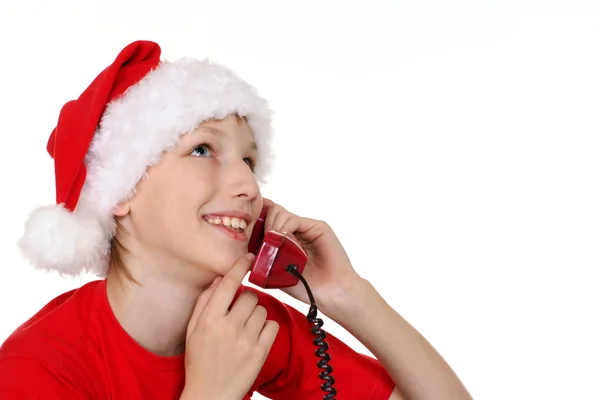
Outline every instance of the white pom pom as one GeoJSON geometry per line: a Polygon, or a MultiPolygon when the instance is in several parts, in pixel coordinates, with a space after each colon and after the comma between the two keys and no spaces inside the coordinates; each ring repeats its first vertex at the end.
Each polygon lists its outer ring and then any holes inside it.
{"type": "Polygon", "coordinates": [[[100,274],[105,271],[104,261],[109,252],[109,241],[98,219],[71,212],[60,205],[53,205],[36,209],[30,215],[25,225],[25,231],[18,244],[25,257],[31,261],[36,268],[43,270],[57,271],[62,275],[78,275],[85,271],[92,271],[100,274]]]}

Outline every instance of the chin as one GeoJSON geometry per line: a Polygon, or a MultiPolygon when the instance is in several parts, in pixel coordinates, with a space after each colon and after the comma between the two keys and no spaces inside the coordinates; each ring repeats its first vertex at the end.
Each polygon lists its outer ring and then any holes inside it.
{"type": "Polygon", "coordinates": [[[199,265],[203,265],[218,274],[223,275],[229,271],[237,260],[248,252],[248,242],[235,241],[228,238],[218,232],[214,232],[212,226],[208,232],[203,232],[203,236],[196,241],[203,244],[202,249],[195,254],[199,265]]]}
{"type": "Polygon", "coordinates": [[[206,266],[211,270],[217,274],[222,276],[228,273],[238,259],[246,253],[245,251],[234,251],[230,249],[227,251],[223,251],[218,254],[214,254],[218,251],[213,252],[208,260],[205,257],[202,261],[202,264],[206,266]]]}

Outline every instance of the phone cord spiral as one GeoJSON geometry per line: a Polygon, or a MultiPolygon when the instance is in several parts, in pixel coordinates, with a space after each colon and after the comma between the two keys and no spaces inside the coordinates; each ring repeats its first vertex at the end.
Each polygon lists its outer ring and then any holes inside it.
{"type": "Polygon", "coordinates": [[[321,329],[323,325],[323,320],[317,317],[318,309],[313,295],[307,282],[303,276],[299,273],[296,265],[288,265],[287,271],[298,277],[305,287],[310,301],[310,307],[307,316],[307,320],[312,324],[311,331],[316,337],[313,341],[314,345],[318,346],[315,355],[320,358],[316,365],[324,371],[319,373],[319,377],[326,382],[321,385],[321,389],[328,394],[323,396],[323,400],[328,400],[335,399],[337,391],[333,386],[335,380],[331,374],[333,370],[332,366],[328,364],[331,360],[331,356],[326,351],[330,348],[326,342],[326,332],[321,329]]]}

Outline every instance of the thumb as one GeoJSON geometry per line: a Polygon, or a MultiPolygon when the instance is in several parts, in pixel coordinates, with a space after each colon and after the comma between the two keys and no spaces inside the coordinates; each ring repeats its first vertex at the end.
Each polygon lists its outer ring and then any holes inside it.
{"type": "Polygon", "coordinates": [[[187,331],[186,336],[186,342],[194,330],[201,315],[206,306],[212,297],[222,278],[223,277],[217,276],[214,280],[210,286],[198,297],[196,304],[191,317],[188,323],[187,331]]]}

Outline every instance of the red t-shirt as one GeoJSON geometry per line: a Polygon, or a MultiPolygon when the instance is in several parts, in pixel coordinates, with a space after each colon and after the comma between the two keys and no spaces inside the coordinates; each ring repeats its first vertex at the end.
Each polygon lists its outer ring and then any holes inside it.
{"type": "MultiPolygon", "coordinates": [[[[88,283],[77,289],[58,296],[14,332],[0,347],[0,397],[4,400],[26,399],[63,400],[79,399],[118,400],[178,399],[185,383],[184,356],[166,357],[158,356],[142,348],[123,330],[111,310],[106,293],[106,279],[88,283]]],[[[244,400],[248,400],[254,391],[272,399],[322,399],[321,383],[310,325],[303,314],[263,292],[246,287],[259,295],[259,302],[267,309],[269,318],[279,322],[280,330],[268,357],[254,385],[244,400]]],[[[356,352],[331,335],[327,335],[338,398],[348,400],[389,399],[395,384],[377,360],[356,352]]]]}

